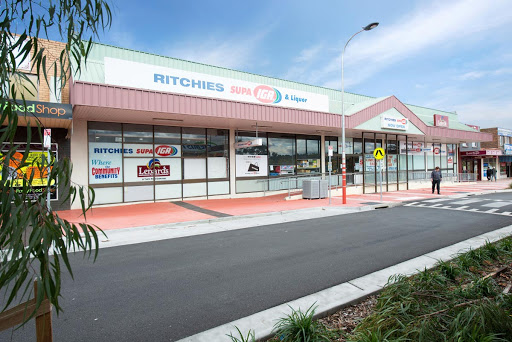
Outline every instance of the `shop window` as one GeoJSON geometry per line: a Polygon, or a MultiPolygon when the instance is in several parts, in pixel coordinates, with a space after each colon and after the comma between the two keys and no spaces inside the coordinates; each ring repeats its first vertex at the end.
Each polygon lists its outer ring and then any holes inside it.
{"type": "Polygon", "coordinates": [[[373,153],[373,152],[375,149],[375,141],[374,143],[373,139],[365,139],[365,153],[373,153]]]}
{"type": "Polygon", "coordinates": [[[23,99],[31,101],[38,101],[38,80],[37,75],[28,74],[22,73],[16,73],[10,77],[9,82],[9,98],[13,99],[15,96],[18,101],[23,99]],[[14,87],[14,92],[12,91],[14,87]]]}
{"type": "Polygon", "coordinates": [[[319,158],[320,156],[320,141],[318,140],[308,139],[307,142],[307,157],[312,158],[319,158]]]}
{"type": "Polygon", "coordinates": [[[88,131],[89,147],[89,184],[104,184],[121,183],[123,178],[123,167],[122,162],[123,158],[123,147],[121,133],[121,124],[102,123],[90,122],[88,131]]]}
{"type": "Polygon", "coordinates": [[[179,127],[157,126],[154,126],[154,142],[156,146],[156,144],[177,145],[181,145],[181,128],[179,127]]]}
{"type": "Polygon", "coordinates": [[[206,159],[200,158],[189,158],[184,160],[184,164],[183,162],[184,167],[183,178],[186,179],[206,179],[206,159]]]}
{"type": "Polygon", "coordinates": [[[306,139],[297,139],[297,154],[298,158],[305,158],[307,154],[306,143],[306,139]]]}
{"type": "Polygon", "coordinates": [[[296,147],[295,137],[290,137],[278,135],[279,136],[269,136],[268,143],[269,156],[268,161],[270,173],[271,176],[288,175],[293,175],[295,172],[295,145],[296,147]]]}
{"type": "Polygon", "coordinates": [[[185,144],[190,145],[204,145],[206,144],[206,140],[205,129],[199,128],[183,128],[182,140],[182,144],[185,145],[185,144]]]}
{"type": "Polygon", "coordinates": [[[229,132],[228,130],[212,129],[207,129],[207,143],[208,157],[229,157],[229,143],[228,145],[229,132]]]}
{"type": "Polygon", "coordinates": [[[354,138],[353,141],[353,154],[362,154],[363,149],[362,148],[362,139],[360,138],[354,138]]]}
{"type": "MultiPolygon", "coordinates": [[[[257,137],[262,139],[262,146],[253,146],[246,148],[240,148],[235,151],[237,155],[268,155],[267,137],[266,133],[259,133],[257,137]]],[[[236,142],[244,142],[256,140],[256,136],[255,132],[241,132],[236,137],[236,142]]]]}
{"type": "Polygon", "coordinates": [[[387,143],[387,153],[390,154],[396,154],[398,153],[397,142],[396,140],[388,140],[387,143]]]}
{"type": "Polygon", "coordinates": [[[321,165],[320,164],[320,140],[317,138],[297,138],[297,173],[319,173],[321,165]]]}
{"type": "Polygon", "coordinates": [[[127,143],[144,143],[153,144],[153,126],[142,125],[128,124],[123,124],[123,141],[127,143]]]}

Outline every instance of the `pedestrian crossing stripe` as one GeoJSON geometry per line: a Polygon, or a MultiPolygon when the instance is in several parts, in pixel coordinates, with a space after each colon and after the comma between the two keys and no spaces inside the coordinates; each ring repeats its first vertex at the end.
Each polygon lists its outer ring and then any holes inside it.
{"type": "Polygon", "coordinates": [[[384,158],[385,154],[385,152],[383,148],[376,148],[373,153],[375,159],[379,160],[384,158]]]}

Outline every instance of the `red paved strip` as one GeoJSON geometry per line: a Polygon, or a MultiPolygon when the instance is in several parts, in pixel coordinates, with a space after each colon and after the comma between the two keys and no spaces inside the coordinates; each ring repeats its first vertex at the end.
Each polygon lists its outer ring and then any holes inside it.
{"type": "Polygon", "coordinates": [[[87,218],[86,222],[81,215],[81,210],[74,210],[58,211],[60,217],[76,223],[83,222],[95,225],[104,230],[144,226],[160,224],[192,221],[215,218],[212,216],[186,209],[168,202],[162,202],[158,203],[150,203],[101,207],[94,208],[87,212],[87,218]]]}
{"type": "MultiPolygon", "coordinates": [[[[87,213],[87,223],[94,224],[105,230],[144,226],[160,224],[192,221],[215,218],[210,215],[176,205],[171,202],[161,202],[157,203],[150,203],[112,206],[95,208],[87,213]]],[[[285,200],[288,194],[280,194],[263,197],[227,199],[195,200],[186,201],[194,206],[209,210],[234,216],[302,209],[329,206],[329,198],[313,200],[285,200]]],[[[441,196],[456,195],[462,192],[478,192],[486,190],[506,189],[511,180],[501,180],[497,182],[479,182],[475,184],[462,184],[455,186],[441,186],[441,196]]],[[[436,194],[431,194],[431,188],[417,189],[383,193],[383,202],[399,202],[417,200],[440,197],[436,194]]],[[[380,193],[373,194],[355,195],[347,195],[347,204],[343,206],[341,196],[332,197],[332,206],[358,207],[363,206],[365,202],[380,202],[380,193]]],[[[61,217],[73,222],[84,222],[80,209],[57,212],[61,217]]]]}

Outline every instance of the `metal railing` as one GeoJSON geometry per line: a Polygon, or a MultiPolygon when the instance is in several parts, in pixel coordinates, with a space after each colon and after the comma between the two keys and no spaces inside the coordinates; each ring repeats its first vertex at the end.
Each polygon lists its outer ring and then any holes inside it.
{"type": "MultiPolygon", "coordinates": [[[[267,192],[288,190],[288,197],[293,192],[302,190],[304,180],[317,180],[322,179],[329,180],[329,173],[312,173],[310,174],[302,174],[290,176],[277,176],[266,179],[257,180],[257,183],[263,183],[263,190],[265,196],[267,192]]],[[[419,171],[387,171],[387,180],[388,184],[412,182],[430,181],[431,177],[431,172],[419,171]]],[[[347,173],[347,186],[375,185],[375,182],[380,180],[379,176],[375,177],[374,173],[347,173]]],[[[468,173],[442,172],[443,180],[457,182],[471,182],[476,181],[476,174],[468,173]]],[[[329,185],[331,189],[337,189],[342,187],[342,174],[331,174],[329,185]]],[[[384,171],[383,178],[383,183],[386,184],[386,174],[384,171]]]]}

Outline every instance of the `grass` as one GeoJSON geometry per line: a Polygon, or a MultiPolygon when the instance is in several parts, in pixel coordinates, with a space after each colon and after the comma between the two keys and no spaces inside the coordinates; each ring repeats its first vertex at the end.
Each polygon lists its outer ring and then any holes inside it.
{"type": "Polygon", "coordinates": [[[329,332],[321,323],[314,319],[315,308],[313,305],[304,312],[300,310],[294,310],[292,307],[292,314],[280,319],[275,325],[273,331],[279,341],[286,342],[319,342],[324,341],[329,342],[333,336],[333,333],[329,332]]]}
{"type": "Polygon", "coordinates": [[[493,277],[482,277],[483,270],[492,266],[512,263],[512,237],[493,244],[488,242],[482,247],[460,255],[451,261],[442,261],[432,270],[424,270],[411,277],[399,276],[392,277],[380,295],[374,312],[363,320],[348,339],[350,341],[364,342],[369,341],[441,341],[512,341],[512,296],[503,293],[493,277]]]}
{"type": "Polygon", "coordinates": [[[227,335],[231,340],[231,342],[254,342],[256,341],[255,337],[255,333],[253,330],[249,330],[247,334],[248,335],[244,335],[238,327],[235,327],[237,331],[237,336],[233,336],[232,333],[231,333],[227,335]]]}

